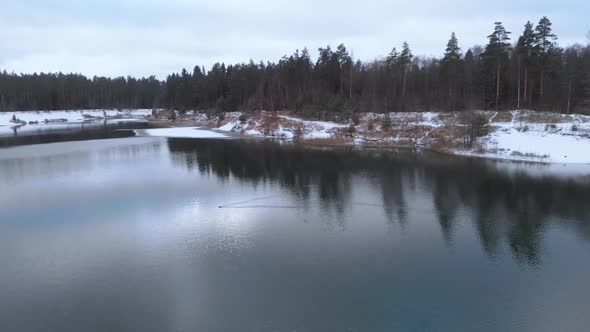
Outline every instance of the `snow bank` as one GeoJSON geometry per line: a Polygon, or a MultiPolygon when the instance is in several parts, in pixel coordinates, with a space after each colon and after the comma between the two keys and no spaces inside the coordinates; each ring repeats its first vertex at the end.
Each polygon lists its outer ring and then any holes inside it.
{"type": "Polygon", "coordinates": [[[226,113],[225,118],[227,122],[215,129],[223,131],[234,132],[249,136],[289,139],[293,139],[299,134],[301,138],[308,139],[330,138],[334,136],[336,129],[346,127],[346,125],[332,122],[307,120],[285,115],[280,115],[273,117],[269,112],[262,112],[257,116],[250,116],[244,121],[239,119],[241,114],[237,111],[232,113],[226,113]]]}
{"type": "Polygon", "coordinates": [[[97,120],[103,117],[105,112],[109,118],[117,117],[124,119],[142,119],[146,116],[151,114],[151,110],[147,109],[139,109],[135,110],[92,110],[70,111],[63,110],[49,111],[41,111],[37,112],[33,111],[25,112],[0,112],[0,126],[13,126],[18,124],[11,122],[13,116],[22,121],[31,122],[38,122],[39,124],[50,123],[63,120],[63,122],[79,122],[97,120]]]}
{"type": "Polygon", "coordinates": [[[488,149],[494,149],[497,157],[508,159],[537,159],[543,161],[563,163],[590,163],[590,138],[569,133],[565,131],[555,132],[546,132],[541,130],[529,129],[524,130],[512,127],[501,129],[491,134],[487,145],[488,149]]]}
{"type": "Polygon", "coordinates": [[[230,136],[222,133],[207,129],[191,127],[173,127],[171,128],[143,129],[135,130],[134,131],[137,136],[163,137],[180,138],[217,138],[215,139],[224,138],[230,138],[230,136]]]}
{"type": "Polygon", "coordinates": [[[305,120],[289,116],[283,115],[279,115],[278,118],[294,122],[299,123],[303,125],[303,138],[308,139],[326,139],[332,137],[336,129],[348,127],[346,125],[333,122],[321,121],[317,121],[305,120]]]}
{"type": "MultiPolygon", "coordinates": [[[[590,163],[590,117],[579,115],[568,116],[568,122],[558,123],[528,123],[517,120],[524,114],[514,110],[511,122],[501,122],[493,124],[491,133],[481,139],[481,144],[486,152],[478,155],[486,157],[515,160],[536,161],[558,163],[590,163]]],[[[470,152],[458,154],[474,154],[470,152]]]]}

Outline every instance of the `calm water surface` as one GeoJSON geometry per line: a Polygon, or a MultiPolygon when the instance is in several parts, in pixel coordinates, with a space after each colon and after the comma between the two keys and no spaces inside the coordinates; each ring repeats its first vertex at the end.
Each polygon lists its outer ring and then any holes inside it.
{"type": "Polygon", "coordinates": [[[590,178],[586,176],[547,175],[539,165],[513,167],[507,164],[409,152],[355,151],[347,149],[305,149],[256,140],[201,140],[130,137],[16,146],[0,148],[0,331],[477,331],[586,331],[590,329],[590,178]]]}

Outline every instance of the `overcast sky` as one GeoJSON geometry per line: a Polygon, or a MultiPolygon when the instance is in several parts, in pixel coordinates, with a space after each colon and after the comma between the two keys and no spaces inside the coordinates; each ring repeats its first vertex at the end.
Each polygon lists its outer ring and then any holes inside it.
{"type": "Polygon", "coordinates": [[[463,51],[475,44],[485,44],[487,35],[493,30],[493,21],[503,21],[515,40],[522,31],[524,23],[529,20],[536,24],[543,14],[550,18],[561,45],[586,42],[586,33],[590,28],[590,0],[496,0],[483,3],[475,0],[425,0],[421,1],[377,0],[350,1],[346,0],[144,0],[2,0],[0,12],[0,68],[17,72],[63,71],[95,75],[119,76],[124,75],[165,77],[168,73],[197,65],[209,66],[216,62],[275,61],[282,56],[307,46],[315,58],[318,47],[344,43],[356,58],[367,61],[386,54],[406,39],[415,55],[441,55],[451,32],[455,31],[463,51]]]}

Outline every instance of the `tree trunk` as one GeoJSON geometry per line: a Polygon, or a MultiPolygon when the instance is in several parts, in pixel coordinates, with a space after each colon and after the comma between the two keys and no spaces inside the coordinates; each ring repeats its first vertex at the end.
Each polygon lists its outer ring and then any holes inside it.
{"type": "Polygon", "coordinates": [[[571,77],[568,82],[568,93],[567,110],[567,114],[570,114],[571,98],[571,77]]]}
{"type": "Polygon", "coordinates": [[[406,75],[405,68],[403,68],[402,77],[402,112],[406,111],[405,110],[405,100],[406,82],[406,75]]]}
{"type": "Polygon", "coordinates": [[[540,81],[540,98],[544,97],[543,96],[544,88],[544,69],[541,70],[540,81]]]}
{"type": "Polygon", "coordinates": [[[496,88],[496,110],[497,112],[499,108],[499,104],[500,86],[500,62],[498,61],[497,67],[497,71],[496,88]]]}
{"type": "Polygon", "coordinates": [[[288,108],[289,106],[289,94],[288,87],[285,86],[285,100],[283,104],[288,108]]]}
{"type": "Polygon", "coordinates": [[[517,100],[517,109],[521,110],[520,109],[521,88],[521,59],[519,56],[518,69],[518,77],[517,100]]]}
{"type": "Polygon", "coordinates": [[[523,100],[526,101],[527,101],[528,95],[529,75],[529,66],[525,65],[524,68],[524,95],[523,100]]]}
{"type": "Polygon", "coordinates": [[[449,84],[449,91],[448,89],[449,97],[449,111],[453,111],[454,109],[454,104],[453,91],[452,84],[453,83],[449,84]]]}
{"type": "Polygon", "coordinates": [[[339,70],[340,68],[339,72],[340,86],[339,85],[340,94],[342,95],[344,94],[343,85],[343,78],[342,69],[342,65],[340,65],[339,70]]]}
{"type": "Polygon", "coordinates": [[[402,98],[405,97],[406,85],[406,77],[405,68],[402,73],[402,98]]]}
{"type": "Polygon", "coordinates": [[[353,66],[351,63],[350,68],[349,86],[349,100],[352,100],[352,92],[353,74],[353,66]]]}

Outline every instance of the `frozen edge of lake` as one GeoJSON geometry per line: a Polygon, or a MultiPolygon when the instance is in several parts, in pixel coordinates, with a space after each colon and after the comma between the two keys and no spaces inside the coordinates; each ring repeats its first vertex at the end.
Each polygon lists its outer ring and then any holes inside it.
{"type": "Polygon", "coordinates": [[[133,130],[137,136],[154,137],[184,138],[218,139],[231,138],[231,136],[223,133],[206,128],[194,127],[171,127],[167,128],[141,129],[133,130]]]}

